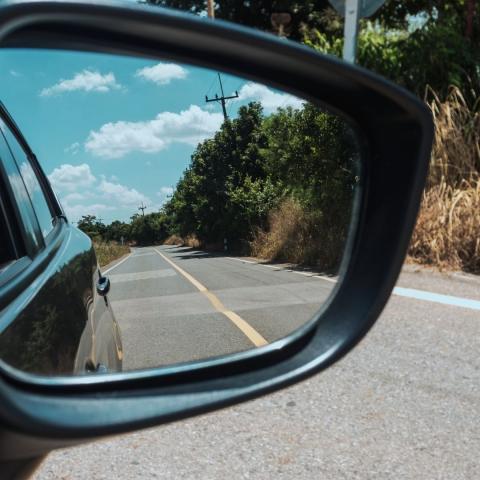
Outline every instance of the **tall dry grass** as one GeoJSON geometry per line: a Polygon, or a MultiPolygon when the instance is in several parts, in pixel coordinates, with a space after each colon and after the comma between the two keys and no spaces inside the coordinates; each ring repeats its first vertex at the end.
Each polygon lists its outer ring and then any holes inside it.
{"type": "Polygon", "coordinates": [[[278,206],[270,212],[268,219],[268,228],[264,230],[258,229],[250,245],[252,255],[271,261],[277,261],[314,266],[324,271],[336,272],[339,266],[343,252],[345,239],[345,225],[329,225],[320,212],[308,212],[296,198],[286,197],[278,206]]]}
{"type": "Polygon", "coordinates": [[[174,234],[175,235],[170,235],[163,243],[164,245],[179,246],[183,246],[184,242],[183,238],[179,236],[174,234]]]}
{"type": "Polygon", "coordinates": [[[99,265],[103,267],[104,266],[130,252],[130,247],[127,245],[121,245],[114,242],[107,242],[99,241],[95,240],[93,243],[99,265]]]}
{"type": "Polygon", "coordinates": [[[428,181],[423,197],[421,208],[409,250],[409,258],[415,262],[450,269],[460,269],[476,273],[480,273],[480,95],[473,106],[469,106],[458,88],[451,88],[448,96],[443,102],[431,92],[433,99],[430,105],[435,123],[435,138],[428,181]]]}
{"type": "Polygon", "coordinates": [[[181,237],[175,234],[168,237],[162,244],[166,245],[187,246],[193,248],[201,248],[201,243],[195,235],[189,235],[185,237],[181,237]]]}

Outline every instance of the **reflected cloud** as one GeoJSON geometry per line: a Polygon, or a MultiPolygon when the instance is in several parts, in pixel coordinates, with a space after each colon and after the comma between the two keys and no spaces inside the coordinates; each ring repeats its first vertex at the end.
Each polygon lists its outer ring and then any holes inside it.
{"type": "Polygon", "coordinates": [[[86,69],[81,72],[77,73],[70,79],[62,79],[57,83],[49,87],[42,89],[40,93],[40,97],[47,97],[60,94],[66,92],[80,91],[89,92],[99,92],[103,93],[108,92],[114,89],[120,89],[121,85],[116,82],[115,75],[111,72],[106,74],[102,74],[96,71],[86,69]]]}
{"type": "Polygon", "coordinates": [[[120,158],[132,152],[155,153],[165,149],[172,143],[181,143],[195,146],[200,142],[213,135],[219,128],[224,120],[222,114],[209,112],[196,105],[192,105],[187,109],[179,113],[167,112],[159,113],[154,120],[135,122],[120,121],[105,124],[97,131],[91,131],[86,141],[85,146],[86,151],[96,156],[106,158],[120,158]]]}
{"type": "Polygon", "coordinates": [[[168,63],[159,63],[150,67],[145,67],[136,71],[135,77],[142,78],[145,80],[150,81],[158,85],[167,85],[173,80],[185,79],[187,77],[188,71],[179,65],[168,63]]]}

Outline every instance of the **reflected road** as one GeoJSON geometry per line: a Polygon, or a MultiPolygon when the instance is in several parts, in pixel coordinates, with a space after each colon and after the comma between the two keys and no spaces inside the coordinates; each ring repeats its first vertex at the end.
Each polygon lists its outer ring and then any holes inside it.
{"type": "Polygon", "coordinates": [[[244,259],[212,254],[186,247],[161,246],[132,249],[132,254],[107,272],[112,284],[110,300],[121,329],[124,349],[124,370],[148,368],[223,355],[248,349],[272,342],[287,335],[310,319],[327,298],[334,285],[333,280],[273,265],[263,265],[244,259]]]}

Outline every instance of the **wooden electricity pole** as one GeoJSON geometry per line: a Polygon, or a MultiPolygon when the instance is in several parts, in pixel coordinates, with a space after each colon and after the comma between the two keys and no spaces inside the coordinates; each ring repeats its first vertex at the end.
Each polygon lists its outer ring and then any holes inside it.
{"type": "Polygon", "coordinates": [[[141,206],[137,207],[139,208],[137,209],[142,211],[142,216],[144,216],[144,211],[147,207],[143,204],[143,200],[141,206]]]}
{"type": "Polygon", "coordinates": [[[214,14],[214,0],[207,0],[207,11],[208,17],[213,19],[215,15],[214,14]]]}
{"type": "Polygon", "coordinates": [[[220,73],[218,73],[219,85],[220,83],[221,96],[219,97],[217,93],[213,98],[209,99],[208,96],[205,96],[205,100],[208,104],[208,102],[213,102],[213,101],[221,103],[223,113],[224,117],[224,121],[228,119],[228,117],[226,109],[226,100],[231,99],[238,98],[238,93],[236,90],[235,95],[225,97],[224,93],[220,73]]]}

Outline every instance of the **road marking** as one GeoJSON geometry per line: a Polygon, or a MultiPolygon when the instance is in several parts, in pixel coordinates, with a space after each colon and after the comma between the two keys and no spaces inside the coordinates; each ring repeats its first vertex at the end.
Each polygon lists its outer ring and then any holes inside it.
{"type": "Polygon", "coordinates": [[[104,275],[111,271],[115,268],[122,264],[131,256],[133,252],[130,252],[127,256],[116,264],[111,267],[103,272],[103,276],[104,275]]]}
{"type": "Polygon", "coordinates": [[[254,264],[258,264],[258,262],[253,261],[239,258],[231,257],[227,257],[225,258],[237,261],[244,263],[254,264]]]}
{"type": "Polygon", "coordinates": [[[480,301],[473,300],[465,298],[435,293],[421,290],[399,287],[394,287],[393,293],[399,296],[407,297],[426,301],[460,307],[475,310],[480,310],[480,301]]]}
{"type": "Polygon", "coordinates": [[[317,275],[311,272],[303,272],[291,269],[282,268],[281,266],[273,265],[269,265],[264,263],[232,257],[225,257],[228,259],[238,261],[243,263],[254,264],[264,267],[274,269],[277,271],[284,271],[297,274],[304,276],[315,278],[333,283],[337,283],[337,279],[326,277],[321,275],[317,275]]]}
{"type": "Polygon", "coordinates": [[[154,252],[147,252],[137,253],[135,250],[134,257],[152,256],[157,254],[154,252]]]}
{"type": "Polygon", "coordinates": [[[167,262],[173,267],[197,288],[201,292],[205,295],[215,309],[224,315],[241,330],[244,335],[257,347],[263,346],[268,344],[267,340],[247,322],[234,312],[227,309],[219,299],[202,284],[191,275],[176,264],[157,249],[153,249],[167,262]]]}
{"type": "Polygon", "coordinates": [[[162,269],[138,272],[119,274],[115,274],[115,273],[111,275],[112,283],[118,283],[132,281],[144,280],[148,280],[157,278],[161,278],[173,276],[177,276],[177,272],[170,268],[165,268],[167,269],[162,269]]]}

